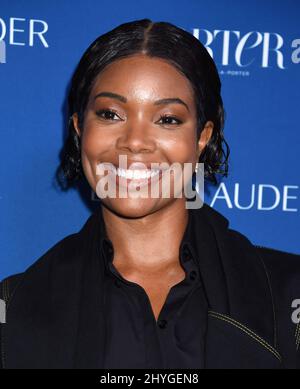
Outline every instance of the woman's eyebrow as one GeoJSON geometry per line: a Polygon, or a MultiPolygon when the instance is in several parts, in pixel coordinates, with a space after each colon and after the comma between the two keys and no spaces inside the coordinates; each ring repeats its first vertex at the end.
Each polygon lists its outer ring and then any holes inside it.
{"type": "MultiPolygon", "coordinates": [[[[184,105],[189,112],[189,108],[188,106],[182,99],[178,98],[164,98],[162,99],[156,100],[154,103],[154,105],[170,104],[175,104],[173,103],[184,105]]],[[[123,96],[112,92],[105,91],[100,93],[98,93],[94,98],[94,102],[97,98],[102,97],[107,97],[111,98],[116,99],[124,103],[128,102],[127,101],[127,98],[123,96]]]]}

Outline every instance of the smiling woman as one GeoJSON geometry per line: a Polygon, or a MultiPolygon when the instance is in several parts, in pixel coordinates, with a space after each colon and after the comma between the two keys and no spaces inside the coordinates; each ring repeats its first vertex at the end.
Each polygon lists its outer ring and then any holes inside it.
{"type": "Polygon", "coordinates": [[[229,148],[224,138],[224,111],[221,93],[221,84],[216,66],[205,47],[192,35],[170,23],[143,19],[123,24],[97,38],[84,53],[73,75],[68,99],[69,107],[68,137],[63,147],[57,178],[64,189],[74,186],[81,180],[85,180],[101,199],[100,204],[79,232],[69,235],[52,247],[24,273],[11,276],[2,282],[2,297],[7,305],[6,323],[1,325],[2,367],[14,368],[264,368],[299,367],[299,329],[291,317],[291,302],[300,297],[300,256],[255,246],[243,235],[229,228],[229,221],[205,203],[191,210],[186,205],[186,188],[191,185],[200,166],[204,165],[203,174],[207,182],[218,183],[218,178],[228,174],[229,148]],[[119,188],[118,194],[103,195],[106,184],[119,188]],[[149,196],[133,196],[137,189],[149,196]]]}
{"type": "MultiPolygon", "coordinates": [[[[118,168],[120,155],[126,155],[129,168],[127,178],[140,177],[137,164],[144,164],[139,168],[146,174],[148,169],[151,174],[151,164],[171,164],[178,163],[182,166],[187,163],[195,165],[212,134],[213,124],[210,120],[205,124],[197,141],[197,114],[193,91],[188,80],[171,65],[164,60],[157,58],[152,58],[144,54],[137,54],[121,59],[116,59],[102,70],[93,83],[89,99],[84,111],[84,118],[80,120],[78,112],[73,113],[73,124],[81,143],[81,157],[84,173],[95,193],[97,183],[99,179],[96,168],[98,163],[107,162],[118,168]],[[174,96],[169,96],[171,90],[174,96]]],[[[143,198],[106,198],[103,203],[121,215],[129,217],[141,217],[161,209],[168,204],[172,204],[174,210],[182,206],[179,201],[174,202],[174,191],[164,200],[162,196],[143,198]]],[[[169,186],[174,187],[173,176],[169,186]]],[[[121,185],[117,179],[116,185],[121,185]]]]}

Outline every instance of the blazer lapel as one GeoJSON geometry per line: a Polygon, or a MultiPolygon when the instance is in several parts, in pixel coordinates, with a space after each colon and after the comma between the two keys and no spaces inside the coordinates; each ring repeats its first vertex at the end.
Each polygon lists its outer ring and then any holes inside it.
{"type": "Polygon", "coordinates": [[[202,208],[193,211],[194,231],[201,231],[201,236],[194,240],[204,287],[206,291],[209,308],[207,322],[206,345],[206,367],[242,367],[243,363],[249,367],[258,367],[262,366],[280,367],[280,356],[276,348],[276,334],[274,318],[272,297],[269,286],[269,281],[263,263],[256,252],[255,248],[247,238],[241,234],[228,228],[228,220],[205,203],[202,208]]]}

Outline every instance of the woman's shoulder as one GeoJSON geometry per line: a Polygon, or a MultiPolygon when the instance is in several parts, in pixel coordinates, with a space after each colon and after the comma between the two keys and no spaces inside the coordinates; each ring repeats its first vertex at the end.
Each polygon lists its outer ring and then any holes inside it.
{"type": "Polygon", "coordinates": [[[25,276],[31,275],[46,274],[50,269],[50,267],[55,266],[56,261],[67,261],[73,258],[72,253],[76,253],[78,251],[79,237],[79,233],[74,233],[66,236],[54,244],[27,268],[23,272],[12,274],[8,276],[1,280],[0,285],[0,297],[5,300],[8,300],[8,295],[11,295],[12,291],[15,289],[25,276]]]}
{"type": "Polygon", "coordinates": [[[300,254],[279,249],[271,247],[263,246],[254,244],[257,251],[262,255],[264,259],[271,267],[273,266],[278,267],[279,265],[282,271],[286,268],[300,268],[300,254]]]}
{"type": "Polygon", "coordinates": [[[228,234],[230,238],[231,243],[235,246],[241,249],[246,247],[251,246],[257,254],[257,257],[260,261],[265,269],[267,273],[272,274],[273,279],[277,278],[281,280],[285,278],[290,280],[296,277],[300,288],[300,254],[295,253],[286,251],[282,249],[260,245],[253,242],[245,235],[242,233],[233,229],[228,229],[228,234]]]}
{"type": "Polygon", "coordinates": [[[53,245],[36,260],[26,269],[21,273],[11,275],[2,280],[0,287],[4,291],[10,286],[10,290],[21,287],[22,293],[25,285],[30,285],[31,290],[35,289],[37,291],[43,290],[47,287],[47,283],[52,276],[53,279],[65,277],[68,277],[68,275],[77,274],[80,268],[80,265],[84,259],[85,250],[93,237],[93,233],[98,231],[95,229],[98,225],[98,212],[94,211],[79,230],[64,237],[53,245]]]}
{"type": "Polygon", "coordinates": [[[294,295],[294,298],[300,298],[300,255],[295,253],[288,252],[281,250],[269,247],[259,246],[254,245],[263,263],[270,278],[270,281],[274,288],[279,290],[281,295],[283,295],[283,292],[288,290],[290,295],[294,295]]]}
{"type": "Polygon", "coordinates": [[[281,278],[297,276],[299,281],[300,273],[300,254],[293,253],[283,250],[271,247],[268,247],[254,243],[249,237],[240,231],[231,228],[229,220],[222,214],[220,212],[205,204],[203,210],[208,220],[212,224],[215,233],[224,244],[228,247],[230,254],[230,262],[232,266],[243,265],[251,267],[255,265],[263,265],[268,271],[281,278]],[[250,253],[255,253],[258,255],[246,255],[250,253]]]}

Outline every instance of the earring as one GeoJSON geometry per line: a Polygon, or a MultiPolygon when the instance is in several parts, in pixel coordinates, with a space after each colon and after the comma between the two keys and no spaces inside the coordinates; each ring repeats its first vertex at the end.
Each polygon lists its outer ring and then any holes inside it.
{"type": "Polygon", "coordinates": [[[197,174],[198,170],[198,163],[197,161],[195,169],[195,173],[197,174]]]}

